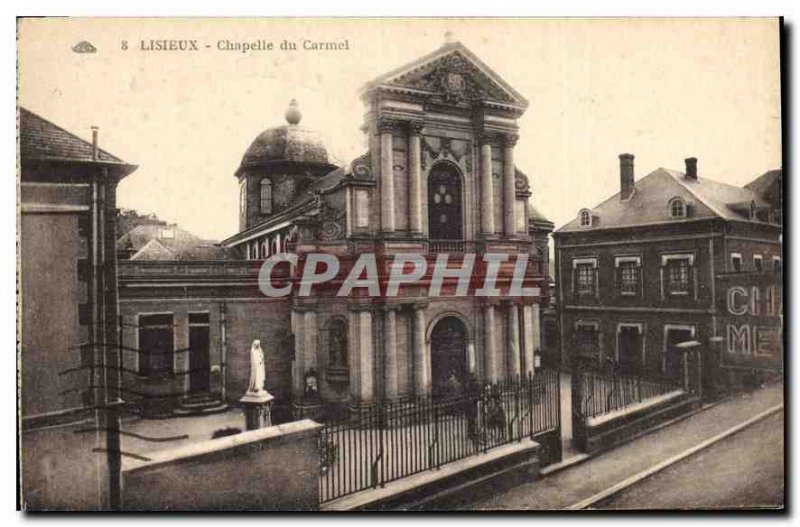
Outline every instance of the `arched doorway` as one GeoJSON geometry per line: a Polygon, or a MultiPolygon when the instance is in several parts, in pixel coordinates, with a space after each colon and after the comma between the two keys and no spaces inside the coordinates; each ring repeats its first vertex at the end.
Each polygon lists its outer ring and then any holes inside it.
{"type": "Polygon", "coordinates": [[[461,393],[465,390],[468,378],[467,345],[467,334],[465,326],[457,317],[449,316],[437,322],[431,334],[431,370],[432,392],[434,397],[453,396],[461,393]]]}
{"type": "Polygon", "coordinates": [[[459,171],[453,164],[440,162],[433,166],[428,177],[428,237],[432,240],[463,240],[463,214],[462,179],[459,171]]]}

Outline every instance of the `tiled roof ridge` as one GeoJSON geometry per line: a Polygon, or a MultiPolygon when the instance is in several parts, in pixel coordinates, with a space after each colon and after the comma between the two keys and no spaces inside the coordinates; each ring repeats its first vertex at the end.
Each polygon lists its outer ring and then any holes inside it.
{"type": "MultiPolygon", "coordinates": [[[[93,144],[86,140],[60,126],[48,119],[24,107],[19,106],[20,116],[21,117],[22,113],[26,113],[33,117],[42,121],[48,125],[69,136],[76,140],[81,142],[91,148],[93,148],[93,144]]],[[[104,154],[109,157],[112,158],[113,162],[124,163],[124,161],[107,151],[101,148],[98,148],[98,154],[104,154]]],[[[49,157],[43,157],[43,159],[47,159],[49,157]]],[[[21,119],[20,120],[20,128],[21,126],[21,119]]]]}

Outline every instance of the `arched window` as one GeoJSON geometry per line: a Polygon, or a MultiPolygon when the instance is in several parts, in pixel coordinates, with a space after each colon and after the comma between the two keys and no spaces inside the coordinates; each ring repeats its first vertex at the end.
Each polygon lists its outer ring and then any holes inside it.
{"type": "Polygon", "coordinates": [[[591,226],[592,220],[590,210],[582,209],[579,214],[580,226],[584,227],[591,226]]]}
{"type": "Polygon", "coordinates": [[[267,178],[261,179],[260,188],[260,205],[262,214],[272,214],[272,182],[267,178]]]}
{"type": "Polygon", "coordinates": [[[432,168],[428,180],[428,219],[429,239],[434,240],[463,240],[462,186],[461,175],[456,167],[448,163],[439,163],[432,168]]]}
{"type": "Polygon", "coordinates": [[[240,182],[240,216],[244,216],[246,212],[246,180],[243,178],[240,182]]]}
{"type": "Polygon", "coordinates": [[[686,217],[686,205],[684,201],[680,198],[676,197],[669,201],[669,214],[671,218],[682,218],[686,217]]]}
{"type": "Polygon", "coordinates": [[[260,247],[261,245],[261,252],[260,256],[262,260],[268,258],[268,245],[266,239],[261,242],[260,247]]]}
{"type": "Polygon", "coordinates": [[[347,327],[344,321],[340,319],[334,319],[329,326],[329,350],[328,359],[329,367],[336,368],[347,368],[348,364],[347,343],[347,327]]]}

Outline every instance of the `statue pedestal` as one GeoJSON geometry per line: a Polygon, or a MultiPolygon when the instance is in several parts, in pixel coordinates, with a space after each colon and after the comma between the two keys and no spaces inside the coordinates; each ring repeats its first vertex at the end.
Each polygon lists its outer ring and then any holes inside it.
{"type": "Polygon", "coordinates": [[[271,407],[274,396],[265,391],[259,392],[247,392],[240,400],[244,410],[246,425],[246,430],[254,430],[269,426],[271,426],[271,407]]]}
{"type": "Polygon", "coordinates": [[[298,402],[293,402],[292,406],[293,412],[293,416],[296,420],[307,419],[311,419],[320,422],[323,420],[324,415],[323,406],[319,400],[314,400],[304,399],[298,402]]]}

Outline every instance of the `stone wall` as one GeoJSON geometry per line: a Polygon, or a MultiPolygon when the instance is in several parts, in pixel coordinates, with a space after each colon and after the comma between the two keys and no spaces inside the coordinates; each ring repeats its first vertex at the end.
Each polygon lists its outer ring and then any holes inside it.
{"type": "Polygon", "coordinates": [[[303,420],[192,444],[151,454],[151,461],[127,461],[123,469],[123,510],[168,510],[177,511],[200,510],[314,510],[318,508],[318,490],[319,458],[317,443],[321,425],[309,420],[303,420]]]}

